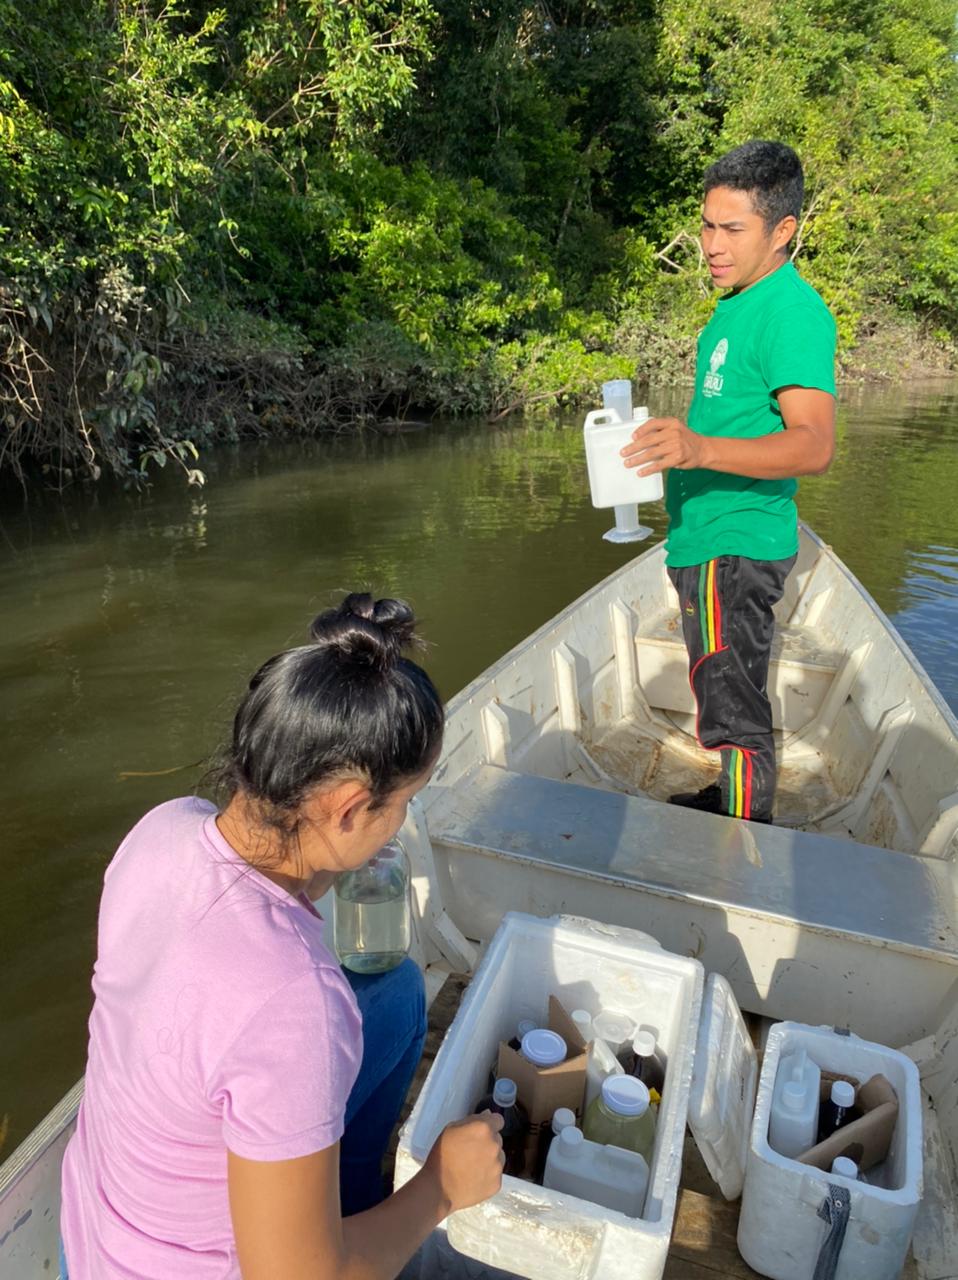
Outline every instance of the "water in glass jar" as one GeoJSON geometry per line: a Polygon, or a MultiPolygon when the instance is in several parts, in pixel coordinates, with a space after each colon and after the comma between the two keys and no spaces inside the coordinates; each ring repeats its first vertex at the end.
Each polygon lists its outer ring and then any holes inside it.
{"type": "Polygon", "coordinates": [[[402,962],[410,946],[410,921],[406,893],[406,879],[400,867],[394,867],[385,875],[378,876],[375,883],[343,877],[336,890],[335,929],[335,947],[342,965],[356,973],[376,973],[388,971],[402,962]]]}

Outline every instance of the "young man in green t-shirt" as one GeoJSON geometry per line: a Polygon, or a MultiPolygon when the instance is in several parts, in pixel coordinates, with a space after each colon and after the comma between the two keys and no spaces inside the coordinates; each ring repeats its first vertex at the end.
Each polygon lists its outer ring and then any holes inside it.
{"type": "Polygon", "coordinates": [[[774,620],[771,607],[780,599],[798,548],[795,476],[825,472],[834,450],[835,383],[834,379],[835,323],[821,298],[800,276],[787,258],[803,197],[803,172],[796,152],[779,142],[750,141],[719,159],[705,172],[701,243],[715,285],[726,290],[698,340],[695,389],[686,424],[675,418],[651,419],[637,429],[623,456],[643,476],[668,469],[666,501],[670,525],[666,544],[668,573],[677,590],[697,709],[697,733],[703,746],[721,752],[721,778],[698,792],[671,796],[674,803],[758,821],[771,821],[776,775],[771,712],[766,687],[774,620]]]}

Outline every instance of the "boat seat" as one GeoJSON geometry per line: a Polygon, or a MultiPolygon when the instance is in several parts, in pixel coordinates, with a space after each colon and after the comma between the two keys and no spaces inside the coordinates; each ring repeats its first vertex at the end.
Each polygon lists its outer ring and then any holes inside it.
{"type": "Polygon", "coordinates": [[[807,929],[911,953],[933,953],[937,959],[958,964],[958,934],[954,919],[955,874],[950,863],[799,831],[727,819],[635,796],[483,765],[429,809],[430,841],[449,850],[449,874],[455,876],[455,850],[482,852],[616,884],[648,894],[691,899],[721,908],[789,921],[807,929]]]}
{"type": "MultiPolygon", "coordinates": [[[[772,646],[768,684],[774,727],[792,732],[800,730],[813,719],[846,655],[833,647],[818,628],[777,623],[772,646]]],[[[688,681],[688,662],[678,610],[660,611],[635,637],[640,683],[649,706],[672,712],[694,712],[694,703],[688,681]]]]}

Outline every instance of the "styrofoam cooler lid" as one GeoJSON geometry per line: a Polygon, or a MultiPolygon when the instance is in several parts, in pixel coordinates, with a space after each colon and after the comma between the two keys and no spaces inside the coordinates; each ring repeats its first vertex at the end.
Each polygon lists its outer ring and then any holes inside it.
{"type": "Polygon", "coordinates": [[[750,1130],[755,1101],[758,1071],[756,1053],[740,1010],[729,983],[720,974],[710,974],[706,982],[694,1060],[688,1119],[693,1136],[709,1170],[726,1199],[732,1200],[742,1194],[750,1130]]]}

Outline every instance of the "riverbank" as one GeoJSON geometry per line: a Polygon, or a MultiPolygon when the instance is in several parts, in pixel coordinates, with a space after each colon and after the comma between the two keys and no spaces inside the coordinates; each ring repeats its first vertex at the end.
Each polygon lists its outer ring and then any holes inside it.
{"type": "MultiPolygon", "coordinates": [[[[617,325],[598,326],[592,336],[541,335],[531,347],[490,346],[481,361],[443,370],[424,359],[421,351],[383,342],[381,333],[339,349],[310,351],[301,335],[288,328],[251,321],[243,335],[214,327],[160,346],[160,355],[142,361],[143,377],[129,382],[106,418],[84,412],[71,367],[58,370],[55,345],[43,350],[44,374],[34,416],[0,454],[0,471],[12,471],[27,491],[37,487],[63,489],[111,474],[136,488],[167,465],[188,484],[203,486],[211,448],[224,444],[420,429],[434,419],[465,418],[484,424],[521,416],[577,412],[596,404],[602,380],[628,376],[639,390],[650,386],[690,387],[693,380],[697,330],[688,316],[654,319],[626,314],[617,325]]],[[[958,341],[891,310],[863,322],[861,338],[838,353],[839,386],[904,384],[958,375],[958,341]]]]}

